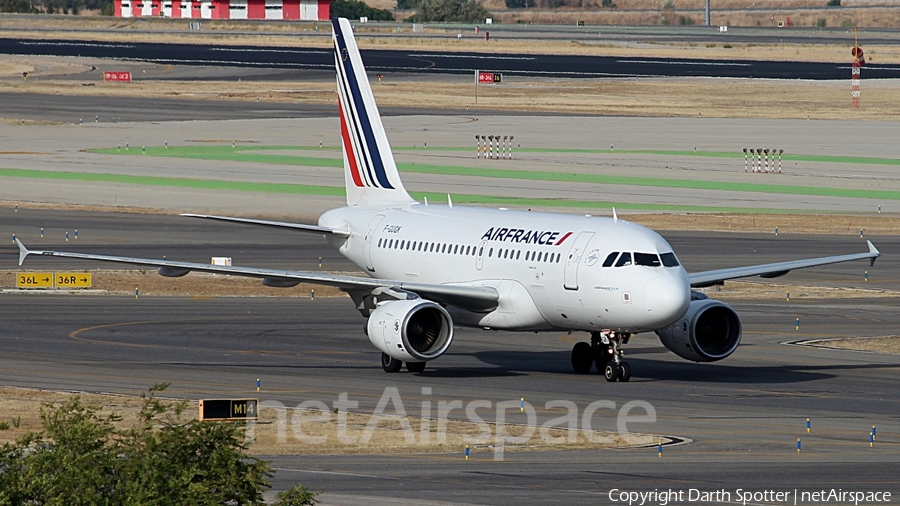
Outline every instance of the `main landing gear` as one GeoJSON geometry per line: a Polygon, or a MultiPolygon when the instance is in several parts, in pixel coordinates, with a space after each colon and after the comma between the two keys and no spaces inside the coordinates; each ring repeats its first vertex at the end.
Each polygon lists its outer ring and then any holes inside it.
{"type": "Polygon", "coordinates": [[[598,371],[602,373],[609,382],[614,382],[618,380],[625,382],[629,381],[631,374],[630,364],[622,359],[623,353],[621,347],[628,342],[631,334],[609,331],[591,332],[591,343],[582,342],[576,343],[573,348],[571,358],[574,371],[579,374],[588,374],[595,363],[598,371]]]}
{"type": "MultiPolygon", "coordinates": [[[[403,362],[390,356],[383,352],[381,358],[381,363],[384,371],[388,373],[398,373],[402,368],[403,362]]],[[[414,373],[419,373],[424,372],[427,362],[406,362],[406,367],[409,372],[414,373]]]]}

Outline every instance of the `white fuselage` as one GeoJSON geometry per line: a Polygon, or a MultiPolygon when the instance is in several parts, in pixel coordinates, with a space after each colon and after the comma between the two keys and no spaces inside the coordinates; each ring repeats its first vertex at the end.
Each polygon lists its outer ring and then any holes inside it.
{"type": "Polygon", "coordinates": [[[686,272],[676,261],[670,245],[656,232],[631,222],[606,218],[456,206],[415,204],[399,208],[377,209],[355,206],[336,209],[322,214],[318,225],[351,231],[350,238],[331,236],[331,241],[343,255],[375,278],[414,282],[494,287],[500,295],[498,308],[486,314],[449,308],[455,323],[465,326],[513,330],[544,330],[559,329],[593,331],[607,329],[625,332],[651,331],[671,324],[685,313],[690,302],[690,286],[686,272]]]}

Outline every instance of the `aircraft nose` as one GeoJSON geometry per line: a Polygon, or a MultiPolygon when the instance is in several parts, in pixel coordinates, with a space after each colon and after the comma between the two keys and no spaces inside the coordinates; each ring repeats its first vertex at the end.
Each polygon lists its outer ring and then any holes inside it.
{"type": "Polygon", "coordinates": [[[682,316],[688,309],[690,302],[690,286],[687,280],[679,276],[666,275],[654,278],[646,284],[644,292],[644,300],[647,311],[647,316],[656,324],[662,327],[670,324],[682,316]]]}

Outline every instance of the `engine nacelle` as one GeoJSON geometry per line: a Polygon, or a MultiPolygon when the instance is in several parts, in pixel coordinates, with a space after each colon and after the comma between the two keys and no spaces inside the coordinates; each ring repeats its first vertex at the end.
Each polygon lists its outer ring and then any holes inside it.
{"type": "Polygon", "coordinates": [[[666,348],[685,359],[697,362],[711,362],[723,359],[732,354],[739,345],[742,333],[742,326],[738,314],[728,305],[720,301],[705,298],[697,300],[693,300],[684,316],[670,326],[657,330],[657,334],[666,348]]]}
{"type": "Polygon", "coordinates": [[[381,351],[398,360],[406,362],[424,362],[437,358],[447,350],[453,338],[453,325],[451,317],[443,307],[434,302],[420,299],[390,301],[380,305],[372,312],[367,323],[367,334],[372,344],[381,351]]]}

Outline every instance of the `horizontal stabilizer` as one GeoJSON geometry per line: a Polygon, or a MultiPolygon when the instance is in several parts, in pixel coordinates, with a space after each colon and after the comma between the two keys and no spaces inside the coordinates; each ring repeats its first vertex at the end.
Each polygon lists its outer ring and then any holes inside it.
{"type": "Polygon", "coordinates": [[[237,223],[266,226],[291,229],[303,232],[307,232],[325,234],[331,234],[341,236],[348,237],[352,234],[347,230],[339,230],[321,226],[286,222],[271,221],[254,219],[208,215],[184,213],[179,216],[237,223]]]}

